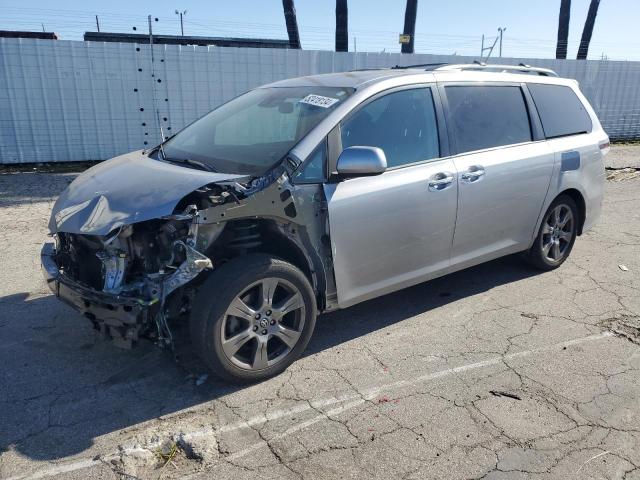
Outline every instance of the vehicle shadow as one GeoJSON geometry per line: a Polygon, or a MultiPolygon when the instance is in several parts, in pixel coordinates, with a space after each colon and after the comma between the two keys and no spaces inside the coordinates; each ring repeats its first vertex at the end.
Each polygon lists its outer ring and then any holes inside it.
{"type": "Polygon", "coordinates": [[[306,351],[306,355],[316,353],[423,313],[443,306],[461,299],[485,292],[497,286],[524,279],[541,273],[525,263],[518,254],[506,257],[407,288],[403,290],[367,301],[349,308],[321,316],[316,325],[316,330],[306,351]]]}
{"type": "MultiPolygon", "coordinates": [[[[53,460],[80,453],[90,447],[98,437],[207,402],[244,388],[261,388],[230,385],[211,377],[199,387],[194,380],[207,369],[192,358],[176,360],[147,341],[134,350],[122,350],[98,337],[84,319],[50,295],[31,299],[27,293],[0,298],[0,445],[0,452],[12,448],[30,459],[53,460]]],[[[311,355],[463,298],[481,293],[500,285],[526,278],[537,273],[517,258],[507,257],[320,317],[314,335],[305,355],[311,355]]]]}

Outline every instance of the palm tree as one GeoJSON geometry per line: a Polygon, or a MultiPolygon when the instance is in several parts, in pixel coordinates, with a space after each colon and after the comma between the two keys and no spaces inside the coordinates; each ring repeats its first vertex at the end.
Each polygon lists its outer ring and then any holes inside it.
{"type": "Polygon", "coordinates": [[[570,12],[571,0],[561,0],[560,10],[559,15],[558,34],[557,38],[556,59],[566,59],[567,55],[568,37],[569,30],[570,12]]]}
{"type": "Polygon", "coordinates": [[[414,53],[414,46],[415,28],[417,12],[417,8],[418,0],[407,0],[405,12],[405,16],[403,33],[410,36],[410,40],[409,43],[403,43],[401,47],[401,53],[414,53]]]}
{"type": "Polygon", "coordinates": [[[295,8],[293,0],[283,0],[283,7],[288,35],[290,48],[296,49],[300,49],[301,47],[296,14],[295,8]]]}
{"type": "Polygon", "coordinates": [[[581,40],[578,51],[577,58],[579,60],[585,60],[587,57],[595,22],[598,11],[600,0],[591,0],[590,5],[584,27],[581,40]]]}
{"type": "Polygon", "coordinates": [[[335,43],[335,48],[336,52],[348,52],[348,11],[347,0],[336,0],[336,20],[335,43]]]}

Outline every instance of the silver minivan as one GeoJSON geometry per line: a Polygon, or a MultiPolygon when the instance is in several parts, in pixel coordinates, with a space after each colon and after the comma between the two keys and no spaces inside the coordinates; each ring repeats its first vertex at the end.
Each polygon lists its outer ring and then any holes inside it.
{"type": "Polygon", "coordinates": [[[471,65],[424,66],[360,71],[295,78],[260,87],[223,104],[153,149],[134,152],[103,162],[78,176],[55,202],[49,226],[54,242],[45,243],[41,257],[45,276],[52,291],[93,323],[94,327],[123,347],[130,347],[143,337],[171,349],[177,329],[188,326],[194,350],[214,372],[232,381],[256,381],[280,373],[303,352],[313,332],[318,313],[339,309],[508,254],[521,252],[532,265],[545,271],[559,267],[571,252],[576,237],[591,228],[600,214],[605,176],[603,157],[609,150],[609,140],[575,80],[558,78],[553,71],[528,66],[471,65]]]}

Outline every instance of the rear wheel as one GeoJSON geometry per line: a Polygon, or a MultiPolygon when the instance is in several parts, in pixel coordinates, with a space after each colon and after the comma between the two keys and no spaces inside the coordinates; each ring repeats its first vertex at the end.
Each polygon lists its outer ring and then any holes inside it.
{"type": "Polygon", "coordinates": [[[282,260],[261,254],[252,254],[232,260],[212,273],[199,290],[195,300],[191,320],[191,335],[198,354],[214,372],[226,379],[237,382],[248,382],[261,380],[281,373],[304,351],[313,331],[317,313],[314,293],[305,275],[296,267],[282,260]]]}
{"type": "Polygon", "coordinates": [[[573,247],[577,234],[578,210],[574,200],[570,196],[560,195],[551,205],[546,212],[535,241],[527,255],[528,261],[537,268],[544,270],[552,270],[560,266],[568,257],[573,247]]]}

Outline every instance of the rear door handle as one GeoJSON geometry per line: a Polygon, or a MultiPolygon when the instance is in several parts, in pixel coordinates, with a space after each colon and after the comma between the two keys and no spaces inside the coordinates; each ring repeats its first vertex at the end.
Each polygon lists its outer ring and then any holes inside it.
{"type": "Polygon", "coordinates": [[[477,165],[469,167],[466,171],[461,174],[461,178],[462,182],[467,183],[471,183],[480,180],[485,174],[484,167],[477,165]]]}
{"type": "Polygon", "coordinates": [[[455,180],[455,176],[449,172],[440,172],[430,177],[428,184],[430,191],[440,191],[445,189],[452,185],[455,180]]]}

